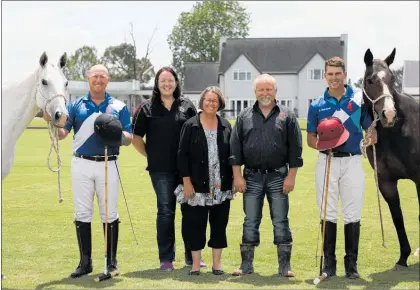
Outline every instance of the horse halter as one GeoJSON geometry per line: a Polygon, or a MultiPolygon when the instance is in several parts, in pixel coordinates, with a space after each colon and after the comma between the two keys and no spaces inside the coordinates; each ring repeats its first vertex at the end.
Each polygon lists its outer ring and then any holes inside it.
{"type": "Polygon", "coordinates": [[[393,96],[389,94],[383,94],[381,95],[377,98],[373,100],[367,93],[364,87],[364,85],[362,89],[362,90],[364,94],[367,98],[372,104],[372,110],[374,114],[375,118],[376,119],[379,115],[380,114],[376,112],[374,108],[375,103],[384,98],[388,98],[391,99],[392,102],[395,106],[395,102],[393,96]]]}
{"type": "MultiPolygon", "coordinates": [[[[62,97],[64,100],[66,106],[67,104],[67,99],[65,95],[61,94],[57,94],[50,98],[45,97],[43,93],[39,89],[39,85],[40,87],[39,83],[36,88],[35,97],[35,99],[38,92],[41,96],[43,98],[46,100],[47,100],[44,108],[44,112],[47,112],[47,107],[50,102],[55,99],[59,97],[62,97]]],[[[62,127],[55,125],[52,121],[52,124],[56,127],[60,128],[62,127]]],[[[53,117],[51,116],[50,116],[51,118],[53,117]]]]}

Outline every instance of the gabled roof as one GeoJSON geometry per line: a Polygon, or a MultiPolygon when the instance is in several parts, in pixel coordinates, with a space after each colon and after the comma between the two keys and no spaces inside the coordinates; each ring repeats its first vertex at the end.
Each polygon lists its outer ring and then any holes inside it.
{"type": "Polygon", "coordinates": [[[325,59],[335,56],[343,57],[343,46],[340,37],[304,37],[302,38],[241,38],[227,39],[223,47],[220,61],[219,74],[224,74],[240,55],[245,54],[260,71],[274,73],[298,73],[317,52],[325,59]]]}
{"type": "Polygon", "coordinates": [[[419,61],[404,61],[403,80],[403,86],[406,87],[412,87],[419,88],[419,81],[420,77],[419,66],[419,61]]]}
{"type": "Polygon", "coordinates": [[[201,93],[206,87],[211,86],[218,86],[218,73],[219,63],[186,63],[185,68],[184,79],[185,81],[183,89],[184,93],[201,93]]]}

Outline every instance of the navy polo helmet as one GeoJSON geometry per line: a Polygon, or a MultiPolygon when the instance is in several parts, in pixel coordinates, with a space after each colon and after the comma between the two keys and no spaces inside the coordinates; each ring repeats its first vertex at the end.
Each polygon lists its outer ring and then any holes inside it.
{"type": "Polygon", "coordinates": [[[99,136],[102,142],[107,146],[112,147],[116,147],[121,145],[122,133],[123,131],[121,122],[118,118],[111,114],[103,113],[97,117],[94,123],[94,129],[95,133],[99,136]]]}

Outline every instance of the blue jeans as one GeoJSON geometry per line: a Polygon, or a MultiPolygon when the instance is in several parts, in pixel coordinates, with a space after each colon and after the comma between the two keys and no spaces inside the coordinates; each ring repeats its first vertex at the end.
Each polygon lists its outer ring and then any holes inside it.
{"type": "Polygon", "coordinates": [[[157,240],[159,252],[159,258],[160,262],[175,261],[175,223],[176,201],[176,197],[174,193],[175,188],[178,186],[179,182],[177,174],[171,173],[149,172],[156,195],[157,199],[157,217],[156,222],[157,236],[157,240]]]}
{"type": "Polygon", "coordinates": [[[256,172],[245,168],[244,173],[244,177],[246,181],[246,191],[243,196],[243,208],[245,215],[243,226],[243,231],[242,244],[247,244],[255,246],[259,246],[260,242],[260,237],[259,228],[261,223],[264,200],[266,194],[270,209],[270,214],[273,226],[274,240],[275,245],[292,243],[292,234],[289,225],[288,215],[289,207],[289,202],[288,195],[283,194],[283,181],[287,174],[283,172],[273,172],[265,173],[256,172]]]}

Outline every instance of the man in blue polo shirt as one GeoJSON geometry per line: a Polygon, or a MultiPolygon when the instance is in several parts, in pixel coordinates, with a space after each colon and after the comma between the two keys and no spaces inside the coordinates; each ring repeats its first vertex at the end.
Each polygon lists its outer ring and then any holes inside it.
{"type": "MultiPolygon", "coordinates": [[[[90,89],[88,94],[70,103],[68,108],[69,114],[68,122],[59,132],[59,140],[64,139],[73,127],[74,133],[72,150],[74,155],[71,162],[72,188],[75,207],[75,221],[77,238],[80,252],[80,262],[75,271],[71,274],[72,279],[92,272],[92,265],[91,254],[92,250],[91,233],[91,222],[93,214],[93,203],[95,191],[98,199],[100,215],[105,231],[105,174],[104,155],[105,147],[100,136],[95,133],[94,124],[97,117],[104,113],[114,115],[121,123],[123,131],[121,137],[121,145],[127,146],[131,144],[132,136],[130,117],[127,107],[124,103],[112,97],[105,91],[110,78],[108,71],[103,65],[95,65],[86,73],[90,89]]],[[[119,153],[119,146],[108,148],[108,239],[107,243],[108,255],[107,265],[109,273],[119,274],[116,257],[118,240],[119,225],[119,215],[117,210],[119,183],[119,178],[116,163],[119,153]]]]}
{"type": "MultiPolygon", "coordinates": [[[[346,254],[344,258],[345,270],[347,278],[352,279],[359,278],[357,267],[357,262],[360,228],[360,222],[364,196],[365,179],[360,148],[360,143],[363,138],[363,129],[367,130],[372,123],[372,119],[363,102],[362,92],[355,93],[350,86],[343,84],[347,75],[344,62],[340,57],[333,57],[325,62],[325,78],[329,86],[323,95],[314,100],[309,107],[307,121],[307,142],[310,147],[319,150],[318,146],[317,127],[322,119],[333,116],[339,118],[350,134],[348,140],[342,145],[333,149],[333,155],[331,161],[326,223],[324,249],[325,265],[323,271],[328,277],[336,275],[336,258],[335,254],[338,210],[338,198],[342,199],[342,209],[344,221],[345,247],[346,254]]],[[[323,210],[322,205],[327,152],[320,149],[315,172],[317,200],[321,219],[323,210]]],[[[370,144],[375,144],[377,139],[375,129],[370,136],[370,144]]]]}

